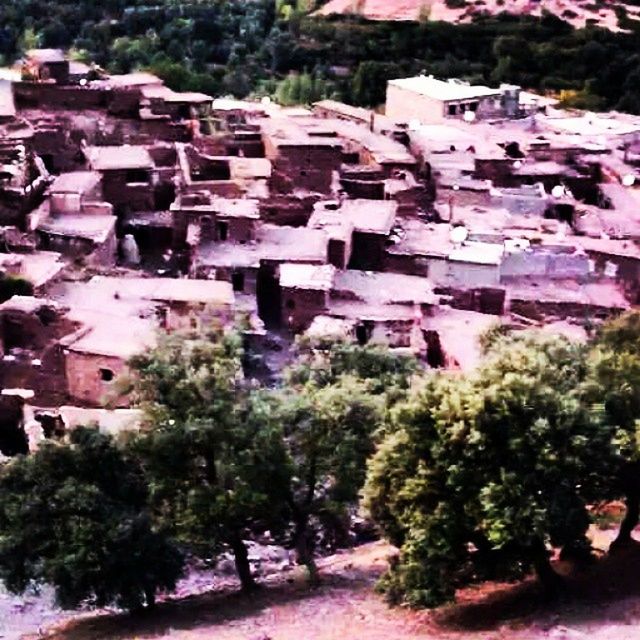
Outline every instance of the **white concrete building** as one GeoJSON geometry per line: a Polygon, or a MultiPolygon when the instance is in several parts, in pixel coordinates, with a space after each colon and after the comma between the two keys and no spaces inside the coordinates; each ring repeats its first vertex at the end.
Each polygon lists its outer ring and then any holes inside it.
{"type": "Polygon", "coordinates": [[[421,75],[416,77],[391,80],[387,84],[386,116],[397,122],[408,122],[415,120],[423,124],[437,124],[452,118],[463,119],[513,117],[519,113],[519,87],[508,85],[502,85],[499,90],[480,85],[474,86],[456,79],[440,80],[433,77],[421,75]],[[465,116],[470,112],[474,116],[465,116]]]}

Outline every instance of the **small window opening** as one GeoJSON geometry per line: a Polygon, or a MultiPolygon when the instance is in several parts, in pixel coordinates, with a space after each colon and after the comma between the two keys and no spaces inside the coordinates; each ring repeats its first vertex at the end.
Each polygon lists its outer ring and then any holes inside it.
{"type": "Polygon", "coordinates": [[[111,369],[105,368],[100,368],[99,373],[100,373],[100,377],[103,382],[109,382],[113,381],[114,377],[114,373],[111,369]]]}

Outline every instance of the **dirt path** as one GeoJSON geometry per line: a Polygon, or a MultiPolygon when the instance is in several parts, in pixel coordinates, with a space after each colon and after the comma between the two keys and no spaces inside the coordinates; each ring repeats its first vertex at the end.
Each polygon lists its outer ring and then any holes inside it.
{"type": "Polygon", "coordinates": [[[136,619],[126,616],[104,616],[74,621],[45,636],[59,640],[115,640],[141,638],[156,640],[445,640],[587,640],[637,640],[640,636],[640,548],[615,558],[614,566],[598,566],[587,575],[571,579],[571,599],[552,606],[545,604],[533,580],[517,585],[487,585],[461,593],[458,604],[434,612],[415,612],[400,608],[390,609],[372,589],[375,581],[385,567],[390,548],[379,542],[324,560],[321,564],[324,581],[320,588],[309,590],[301,576],[273,579],[268,586],[250,598],[234,593],[211,593],[162,604],[152,616],[136,619]]]}

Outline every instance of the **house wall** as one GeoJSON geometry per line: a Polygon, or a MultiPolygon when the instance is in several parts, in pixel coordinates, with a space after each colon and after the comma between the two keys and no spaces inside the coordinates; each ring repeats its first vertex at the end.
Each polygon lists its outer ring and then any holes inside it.
{"type": "Polygon", "coordinates": [[[351,242],[333,238],[328,241],[328,263],[339,269],[346,269],[351,257],[351,242]]]}
{"type": "MultiPolygon", "coordinates": [[[[500,266],[465,262],[447,261],[447,273],[445,282],[452,285],[460,285],[470,287],[497,286],[500,282],[500,266]]],[[[439,282],[432,273],[431,277],[434,282],[439,282]]]]}
{"type": "Polygon", "coordinates": [[[149,174],[149,183],[127,183],[127,172],[123,170],[102,171],[103,179],[103,196],[106,201],[110,203],[116,208],[125,208],[129,211],[148,211],[154,209],[154,185],[149,174]]]}
{"type": "MultiPolygon", "coordinates": [[[[68,350],[65,354],[65,371],[69,394],[72,400],[82,406],[102,406],[108,395],[113,392],[115,379],[126,371],[127,367],[124,361],[120,358],[95,354],[81,353],[68,350]],[[105,369],[112,371],[114,375],[112,382],[102,381],[100,370],[105,369]]],[[[128,406],[126,399],[121,398],[116,401],[117,406],[128,406]]]]}
{"type": "Polygon", "coordinates": [[[397,122],[408,122],[411,120],[416,119],[425,124],[438,124],[443,122],[445,118],[445,103],[388,83],[386,98],[386,116],[397,122]]]}
{"type": "Polygon", "coordinates": [[[282,325],[297,333],[306,329],[317,315],[326,313],[328,302],[328,293],[324,291],[295,288],[282,288],[281,303],[281,319],[282,325]]]}
{"type": "Polygon", "coordinates": [[[299,189],[326,194],[330,192],[333,179],[333,172],[339,170],[341,162],[341,149],[337,147],[316,146],[302,143],[298,145],[271,147],[267,146],[267,156],[273,163],[273,171],[270,185],[276,192],[289,193],[295,189],[299,189]]]}
{"type": "Polygon", "coordinates": [[[16,104],[19,108],[24,108],[44,106],[49,110],[54,109],[70,109],[77,110],[102,109],[106,108],[109,102],[109,93],[102,89],[94,89],[86,87],[66,86],[61,86],[53,84],[26,82],[18,82],[13,84],[16,104]]]}

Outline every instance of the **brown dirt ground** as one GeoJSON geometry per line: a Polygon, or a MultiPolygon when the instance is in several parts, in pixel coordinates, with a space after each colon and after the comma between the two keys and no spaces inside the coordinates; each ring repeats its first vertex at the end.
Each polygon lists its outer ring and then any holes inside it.
{"type": "MultiPolygon", "coordinates": [[[[75,620],[41,636],[58,640],[120,640],[138,638],[154,640],[393,640],[532,640],[547,638],[558,640],[637,640],[640,636],[640,542],[601,560],[588,570],[577,573],[559,565],[559,569],[568,576],[566,594],[561,602],[547,602],[533,579],[515,585],[489,584],[461,591],[456,604],[431,612],[416,612],[401,608],[389,608],[373,590],[373,584],[385,568],[392,549],[383,543],[373,543],[324,560],[320,564],[323,577],[322,585],[314,589],[308,587],[301,574],[269,579],[259,592],[251,597],[223,591],[162,603],[153,614],[136,618],[124,615],[103,615],[75,620]]],[[[605,543],[610,536],[601,536],[605,543]]]]}

